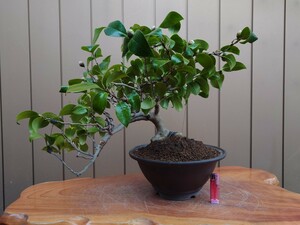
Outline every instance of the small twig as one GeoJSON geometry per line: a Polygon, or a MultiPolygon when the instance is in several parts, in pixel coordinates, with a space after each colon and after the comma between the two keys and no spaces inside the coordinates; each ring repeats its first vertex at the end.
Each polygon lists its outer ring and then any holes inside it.
{"type": "Polygon", "coordinates": [[[63,136],[68,143],[79,153],[86,156],[91,158],[92,156],[93,158],[93,154],[86,152],[83,151],[78,148],[78,146],[64,134],[62,133],[63,136]]]}
{"type": "Polygon", "coordinates": [[[137,88],[123,83],[115,83],[113,82],[114,85],[119,86],[127,87],[134,90],[139,91],[141,90],[137,88]]]}

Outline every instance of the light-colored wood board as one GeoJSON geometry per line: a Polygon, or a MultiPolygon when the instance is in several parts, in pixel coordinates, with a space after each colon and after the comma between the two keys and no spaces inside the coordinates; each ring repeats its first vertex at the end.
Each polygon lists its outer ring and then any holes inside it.
{"type": "MultiPolygon", "coordinates": [[[[207,144],[218,146],[218,90],[211,87],[209,99],[205,99],[199,96],[191,96],[188,105],[188,137],[200,140],[207,144]]],[[[188,19],[188,40],[196,39],[196,38],[205,40],[210,43],[209,52],[218,49],[219,43],[219,0],[205,0],[201,1],[195,0],[190,0],[188,7],[189,16],[188,19]]]]}
{"type": "MultiPolygon", "coordinates": [[[[242,54],[236,57],[237,61],[243,62],[246,66],[247,70],[238,71],[233,73],[225,73],[225,79],[221,90],[220,105],[220,146],[228,151],[226,158],[222,160],[221,165],[236,165],[250,167],[250,134],[251,92],[251,45],[238,45],[242,54]]],[[[246,0],[242,1],[236,0],[229,0],[225,2],[221,2],[221,31],[220,38],[221,46],[230,44],[232,40],[236,38],[236,33],[244,27],[251,27],[252,7],[252,0],[246,0]]]]}
{"type": "MultiPolygon", "coordinates": [[[[140,172],[140,170],[136,161],[131,158],[128,153],[131,149],[138,145],[145,144],[149,144],[150,140],[154,135],[155,128],[151,122],[141,121],[143,122],[137,122],[133,124],[130,124],[128,128],[126,128],[126,144],[125,148],[126,148],[125,154],[126,166],[126,173],[140,172]]],[[[155,0],[128,0],[124,2],[124,23],[127,29],[128,28],[136,23],[150,27],[155,25],[155,0]]]]}
{"type": "MultiPolygon", "coordinates": [[[[58,114],[61,107],[61,95],[58,90],[59,90],[61,84],[60,61],[60,46],[59,23],[59,6],[58,1],[46,0],[47,1],[31,0],[29,9],[30,13],[31,66],[32,86],[32,109],[41,113],[50,111],[58,114]]],[[[56,159],[45,151],[40,150],[45,146],[44,140],[37,140],[34,144],[34,181],[37,183],[52,180],[60,180],[63,176],[62,164],[56,159]]],[[[42,132],[50,132],[50,128],[42,132]]]]}
{"type": "MultiPolygon", "coordinates": [[[[6,213],[15,214],[24,213],[28,215],[28,225],[46,224],[67,225],[83,224],[104,225],[113,224],[134,225],[156,225],[160,224],[187,225],[212,224],[217,225],[234,225],[295,225],[300,223],[300,195],[286,190],[278,186],[278,181],[275,175],[266,171],[241,167],[220,167],[215,170],[220,176],[220,204],[210,204],[209,182],[204,185],[199,195],[192,199],[184,201],[167,201],[157,196],[153,188],[145,178],[140,174],[92,179],[88,178],[54,182],[49,182],[33,186],[24,191],[19,199],[7,208],[6,213]]],[[[25,216],[12,214],[10,218],[5,215],[0,218],[0,223],[6,223],[7,219],[21,219],[25,216]]],[[[13,223],[16,224],[26,224],[23,219],[23,223],[13,223]]]]}
{"type": "Polygon", "coordinates": [[[28,19],[28,8],[27,1],[0,1],[0,19],[1,27],[0,37],[1,61],[1,80],[2,114],[3,146],[4,180],[4,184],[5,200],[6,206],[16,199],[21,191],[28,186],[32,184],[33,180],[32,167],[32,146],[28,139],[28,135],[27,122],[23,121],[20,127],[16,123],[16,115],[21,111],[30,109],[30,83],[29,50],[28,19]]]}
{"type": "Polygon", "coordinates": [[[260,40],[253,45],[253,91],[252,144],[252,166],[255,168],[261,168],[276,174],[281,181],[282,173],[282,122],[283,76],[283,47],[284,15],[284,1],[280,0],[254,0],[254,7],[253,28],[260,40]]]}
{"type": "MultiPolygon", "coordinates": [[[[156,25],[159,26],[167,14],[171,11],[176,11],[180,13],[184,18],[187,18],[187,3],[186,1],[178,0],[173,1],[169,0],[156,0],[156,5],[155,3],[156,9],[155,8],[156,16],[156,25]]],[[[170,130],[180,132],[184,135],[186,135],[187,124],[185,106],[184,109],[180,112],[178,112],[174,109],[170,107],[167,111],[165,110],[161,110],[161,116],[162,118],[165,122],[165,126],[170,130]]],[[[181,28],[180,33],[183,37],[187,37],[187,20],[185,19],[181,24],[181,28]]],[[[169,105],[172,106],[172,104],[169,105]]]]}
{"type": "MultiPolygon", "coordinates": [[[[65,85],[69,79],[78,78],[82,77],[82,73],[84,72],[83,68],[79,67],[78,62],[81,61],[85,61],[88,56],[88,53],[81,50],[81,46],[90,45],[91,41],[91,32],[90,9],[90,0],[63,0],[65,1],[60,1],[61,5],[60,12],[61,10],[61,43],[62,47],[61,51],[62,57],[62,77],[63,85],[65,85]]],[[[87,164],[86,160],[77,158],[75,151],[70,153],[65,153],[65,161],[70,165],[76,170],[80,170],[87,164]]],[[[79,95],[75,94],[69,94],[63,97],[63,104],[76,103],[79,95]]],[[[65,178],[67,179],[76,176],[69,171],[69,170],[65,170],[65,178]]],[[[93,169],[91,166],[89,170],[84,173],[83,176],[93,176],[93,169]]],[[[92,145],[90,143],[90,150],[88,151],[92,151],[92,145]]]]}
{"type": "Polygon", "coordinates": [[[300,148],[299,144],[300,124],[300,103],[299,99],[300,93],[300,78],[299,74],[300,68],[300,58],[299,54],[300,50],[300,31],[295,26],[295,21],[300,21],[300,0],[290,0],[286,2],[286,38],[285,43],[286,47],[285,56],[285,115],[284,119],[285,123],[284,132],[285,136],[284,143],[284,187],[292,191],[300,193],[300,178],[297,174],[300,169],[300,148]]]}
{"type": "MultiPolygon", "coordinates": [[[[95,176],[97,177],[111,175],[124,174],[124,132],[122,131],[112,137],[103,149],[99,157],[96,162],[95,167],[95,176]]],[[[111,22],[117,20],[122,21],[123,15],[122,0],[114,0],[110,1],[102,0],[92,0],[92,20],[93,28],[107,26],[111,22]]],[[[107,37],[104,33],[100,36],[99,41],[104,57],[111,55],[111,65],[122,62],[121,51],[120,51],[122,42],[122,38],[107,37]]],[[[108,111],[115,120],[115,124],[119,123],[115,115],[113,107],[108,111]]]]}

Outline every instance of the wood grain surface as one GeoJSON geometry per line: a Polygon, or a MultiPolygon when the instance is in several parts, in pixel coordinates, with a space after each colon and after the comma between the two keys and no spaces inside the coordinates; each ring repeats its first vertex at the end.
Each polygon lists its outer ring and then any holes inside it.
{"type": "Polygon", "coordinates": [[[209,187],[208,182],[197,197],[186,201],[167,201],[158,197],[150,185],[141,174],[128,175],[91,179],[93,178],[80,178],[57,182],[48,182],[32,186],[23,191],[19,199],[9,206],[6,210],[6,214],[1,217],[0,224],[8,220],[15,221],[5,224],[25,224],[31,225],[42,224],[72,224],[76,225],[87,224],[99,225],[117,224],[152,225],[158,224],[165,225],[177,224],[184,225],[217,224],[238,225],[247,224],[300,224],[300,195],[288,191],[278,186],[278,181],[275,176],[262,170],[239,167],[222,167],[215,170],[220,174],[220,204],[216,205],[209,203],[209,187]],[[20,223],[15,218],[24,220],[20,223]]]}

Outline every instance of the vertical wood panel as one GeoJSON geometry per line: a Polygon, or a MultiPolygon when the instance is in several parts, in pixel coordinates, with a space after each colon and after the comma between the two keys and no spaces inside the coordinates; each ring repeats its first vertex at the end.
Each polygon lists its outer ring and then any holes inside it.
{"type": "MultiPolygon", "coordinates": [[[[130,158],[128,154],[129,150],[133,148],[138,145],[144,144],[148,144],[151,138],[154,134],[154,125],[150,122],[139,122],[132,124],[126,129],[126,156],[125,154],[126,162],[126,173],[139,172],[140,170],[136,161],[130,158]]],[[[155,25],[155,11],[154,7],[155,5],[153,0],[124,0],[124,22],[127,29],[131,26],[137,23],[151,27],[155,25]]]]}
{"type": "MultiPolygon", "coordinates": [[[[180,13],[185,19],[181,24],[181,29],[180,33],[183,37],[187,37],[187,5],[187,1],[177,0],[156,0],[156,25],[159,26],[167,14],[171,11],[176,11],[180,13]]],[[[167,128],[173,131],[181,132],[183,135],[187,135],[186,128],[187,130],[186,113],[186,108],[185,106],[181,112],[177,112],[175,109],[171,108],[167,111],[163,109],[161,109],[161,116],[164,121],[167,128]]]]}
{"type": "Polygon", "coordinates": [[[286,41],[285,64],[285,128],[284,153],[285,157],[284,166],[285,164],[284,173],[284,180],[285,182],[284,187],[292,191],[296,191],[300,193],[300,177],[298,174],[300,170],[300,148],[299,144],[300,126],[300,103],[299,99],[300,93],[300,78],[299,74],[300,68],[300,59],[299,55],[300,49],[300,32],[297,26],[300,21],[300,0],[288,0],[286,3],[286,41]]]}
{"type": "MultiPolygon", "coordinates": [[[[250,97],[251,93],[251,45],[238,45],[241,51],[241,55],[236,57],[237,61],[242,61],[248,69],[228,74],[225,73],[225,78],[221,92],[220,105],[220,146],[227,150],[227,157],[220,163],[223,165],[229,165],[250,166],[250,109],[251,101],[250,97]]],[[[246,26],[251,27],[252,5],[252,0],[229,0],[225,2],[221,2],[221,46],[229,44],[236,37],[236,33],[244,27],[246,26]]]]}
{"type": "MultiPolygon", "coordinates": [[[[197,96],[192,96],[189,101],[188,108],[188,137],[200,140],[207,144],[218,145],[218,90],[211,87],[209,99],[205,99],[197,96]]],[[[188,10],[189,15],[188,20],[188,38],[191,39],[199,38],[208,41],[210,45],[209,51],[213,51],[217,49],[219,44],[219,0],[204,0],[200,1],[196,0],[190,0],[188,10]]]]}
{"type": "Polygon", "coordinates": [[[278,178],[281,179],[282,174],[282,107],[283,89],[282,85],[283,79],[283,43],[284,1],[280,0],[254,0],[254,29],[260,40],[254,44],[253,57],[253,121],[252,146],[253,158],[253,167],[264,169],[277,175],[278,178]]]}
{"type": "Polygon", "coordinates": [[[5,203],[8,205],[17,198],[20,192],[28,186],[32,184],[33,177],[32,170],[32,150],[31,145],[28,140],[28,130],[25,122],[20,127],[16,123],[15,117],[17,113],[23,110],[30,109],[30,76],[29,47],[28,24],[28,8],[27,1],[1,1],[0,3],[1,43],[1,85],[2,107],[3,145],[5,176],[5,181],[4,185],[5,193],[5,203]]]}
{"type": "MultiPolygon", "coordinates": [[[[1,53],[0,56],[0,214],[2,214],[4,210],[4,203],[3,198],[4,200],[3,180],[3,159],[2,154],[3,156],[2,139],[2,97],[1,92],[2,94],[1,87],[1,53]]],[[[0,21],[0,31],[2,31],[2,24],[0,21]]],[[[0,50],[1,48],[1,34],[0,36],[0,50]]],[[[1,3],[0,5],[1,7],[1,3]]],[[[0,11],[1,13],[1,9],[0,11]]]]}
{"type": "MultiPolygon", "coordinates": [[[[106,145],[102,151],[95,165],[95,176],[113,175],[122,174],[124,173],[124,136],[122,131],[112,137],[106,145]]],[[[93,7],[92,14],[93,28],[107,26],[109,22],[116,20],[122,21],[122,0],[95,0],[91,2],[93,7]]],[[[104,33],[100,37],[100,44],[104,57],[111,54],[111,65],[122,62],[120,49],[121,47],[121,39],[109,37],[106,37],[104,33]]],[[[117,120],[113,108],[110,112],[117,124],[117,120]]]]}
{"type": "MultiPolygon", "coordinates": [[[[4,173],[3,168],[4,170],[3,161],[3,154],[2,135],[2,130],[3,132],[2,125],[2,86],[1,82],[2,78],[2,73],[1,64],[2,66],[1,59],[1,52],[0,55],[0,214],[2,214],[4,210],[4,194],[3,183],[4,179],[3,174],[4,173]]],[[[3,23],[1,22],[4,18],[0,16],[0,49],[2,49],[2,42],[3,38],[1,34],[2,31],[4,31],[3,23]]],[[[0,1],[0,14],[3,14],[2,13],[1,8],[3,8],[3,7],[0,1]]]]}
{"type": "MultiPolygon", "coordinates": [[[[32,86],[32,107],[35,111],[43,113],[51,111],[57,113],[59,112],[61,105],[61,95],[58,91],[61,84],[60,63],[60,55],[59,24],[59,6],[58,1],[48,0],[41,1],[39,0],[30,0],[30,21],[31,53],[31,64],[32,86]]],[[[52,180],[57,180],[62,179],[63,173],[61,163],[56,159],[44,151],[40,150],[44,147],[44,140],[39,140],[34,143],[34,179],[35,183],[52,180]]]]}
{"type": "MultiPolygon", "coordinates": [[[[89,55],[81,50],[81,46],[85,45],[89,45],[91,41],[91,37],[90,4],[90,0],[61,0],[61,40],[62,50],[61,48],[62,56],[62,76],[63,84],[67,84],[67,80],[75,78],[82,77],[83,69],[79,67],[78,62],[83,60],[84,62],[87,57],[89,55]]],[[[75,152],[70,153],[66,153],[65,156],[66,162],[72,166],[76,170],[81,170],[86,163],[86,160],[80,159],[75,157],[75,152]]],[[[65,103],[63,104],[74,103],[79,95],[74,94],[70,94],[65,96],[63,101],[65,103]]],[[[72,173],[65,169],[65,178],[71,178],[75,176],[72,173]]],[[[93,169],[92,167],[82,176],[93,176],[93,169]]]]}

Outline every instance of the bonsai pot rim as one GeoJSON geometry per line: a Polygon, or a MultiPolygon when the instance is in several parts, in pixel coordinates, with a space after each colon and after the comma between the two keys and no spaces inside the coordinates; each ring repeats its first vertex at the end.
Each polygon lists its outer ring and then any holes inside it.
{"type": "Polygon", "coordinates": [[[147,159],[140,157],[136,156],[133,152],[138,150],[143,147],[147,146],[146,144],[142,144],[135,147],[129,151],[129,154],[133,159],[142,161],[145,163],[149,162],[147,163],[166,164],[168,165],[173,164],[180,165],[197,164],[202,164],[210,162],[219,161],[225,158],[226,156],[226,152],[224,149],[211,145],[204,144],[206,145],[206,146],[215,150],[219,152],[220,154],[216,157],[208,159],[201,160],[185,161],[177,162],[167,161],[163,161],[157,160],[147,159]]]}

